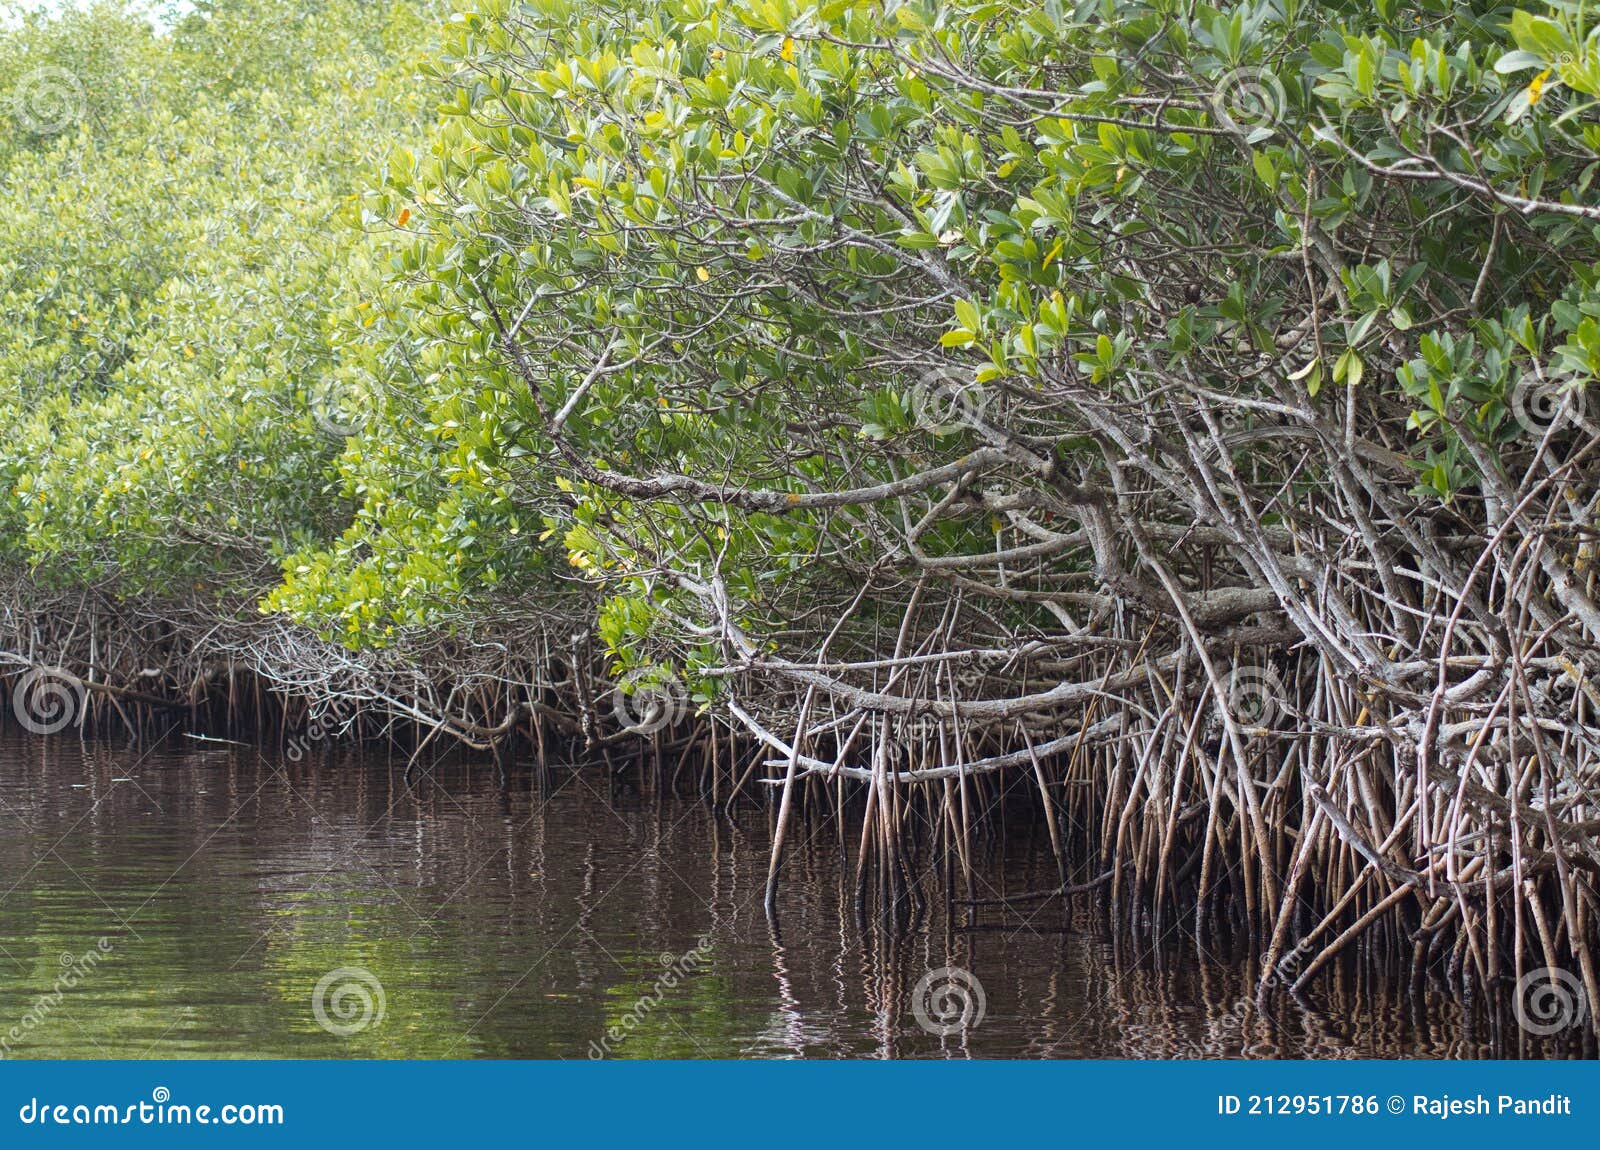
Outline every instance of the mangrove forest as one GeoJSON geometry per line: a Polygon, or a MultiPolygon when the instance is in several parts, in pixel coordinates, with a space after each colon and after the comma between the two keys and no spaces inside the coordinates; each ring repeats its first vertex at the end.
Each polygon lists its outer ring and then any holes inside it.
{"type": "MultiPolygon", "coordinates": [[[[890,952],[931,946],[870,994],[900,1003],[948,937],[1023,930],[1104,939],[1114,954],[1179,944],[1223,962],[1244,1010],[1267,994],[1354,1003],[1376,982],[1471,1014],[1484,1051],[1596,1054],[1600,969],[1600,12],[1582,0],[472,0],[205,0],[175,5],[0,6],[0,672],[9,754],[30,756],[21,803],[65,753],[108,754],[177,821],[222,801],[222,782],[195,767],[150,782],[162,755],[256,753],[316,781],[281,793],[297,837],[374,795],[316,798],[346,756],[383,756],[392,802],[421,802],[433,824],[460,817],[443,778],[467,765],[485,825],[562,784],[690,810],[700,845],[637,846],[659,877],[737,855],[739,937],[818,947],[822,904],[890,952]]],[[[549,1037],[473,1031],[469,1053],[693,1055],[652,1009],[697,1011],[713,1052],[897,1053],[890,1039],[827,1044],[741,1014],[740,978],[702,925],[638,947],[644,963],[614,1011],[549,1037]]],[[[607,862],[505,832],[502,857],[456,826],[472,890],[518,858],[584,906],[607,862]]],[[[914,1007],[927,1035],[983,1018],[984,992],[956,968],[914,1007]]],[[[278,970],[340,974],[342,954],[302,939],[278,970]]],[[[447,925],[457,956],[485,944],[469,920],[447,925]]],[[[516,972],[469,982],[486,1009],[516,972]]],[[[137,945],[115,931],[92,981],[137,945]]],[[[1031,1008],[990,977],[996,1015],[1031,1008]]],[[[204,836],[152,851],[179,867],[204,836]]],[[[543,996],[590,979],[586,958],[543,996]]],[[[561,841],[559,803],[537,817],[561,841]]],[[[452,1056],[422,1038],[401,1053],[452,1056]]],[[[257,897],[225,866],[222,888],[257,897]]]]}

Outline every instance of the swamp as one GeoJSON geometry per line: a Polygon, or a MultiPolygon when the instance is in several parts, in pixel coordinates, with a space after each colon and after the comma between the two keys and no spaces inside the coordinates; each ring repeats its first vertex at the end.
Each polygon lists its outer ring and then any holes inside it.
{"type": "Polygon", "coordinates": [[[1600,24],[1585,3],[1107,0],[471,0],[93,3],[0,6],[0,1053],[5,1057],[630,1058],[1593,1058],[1600,1030],[1600,408],[1587,400],[1600,360],[1600,24]]]}

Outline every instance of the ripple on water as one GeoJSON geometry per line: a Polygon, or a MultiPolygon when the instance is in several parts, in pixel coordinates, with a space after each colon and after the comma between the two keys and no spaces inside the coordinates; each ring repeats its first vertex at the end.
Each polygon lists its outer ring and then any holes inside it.
{"type": "MultiPolygon", "coordinates": [[[[1108,942],[1090,909],[1045,909],[1002,930],[946,935],[941,922],[908,939],[859,928],[836,832],[821,826],[789,855],[776,935],[760,910],[768,850],[764,814],[718,820],[697,803],[648,799],[610,786],[601,772],[553,772],[542,790],[524,775],[501,793],[490,768],[446,764],[413,793],[384,756],[312,755],[297,763],[245,748],[123,747],[58,738],[0,740],[0,1034],[16,1057],[588,1057],[597,1050],[614,1057],[1473,1057],[1497,1049],[1454,1005],[1429,995],[1415,1001],[1352,973],[1304,1004],[1279,994],[1259,1008],[1235,971],[1178,940],[1157,957],[1108,942]],[[932,1008],[981,1013],[976,1027],[926,1034],[911,1009],[919,980],[942,967],[971,972],[983,1001],[938,998],[966,987],[932,986],[932,1008]],[[63,989],[63,962],[97,950],[107,949],[63,989]]],[[[1014,890],[1040,886],[1036,855],[1019,850],[987,877],[1014,890]]]]}

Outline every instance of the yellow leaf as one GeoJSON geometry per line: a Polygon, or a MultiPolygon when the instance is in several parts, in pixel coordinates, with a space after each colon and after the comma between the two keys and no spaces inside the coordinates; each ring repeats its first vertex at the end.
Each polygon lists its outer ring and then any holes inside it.
{"type": "Polygon", "coordinates": [[[1527,93],[1529,106],[1536,105],[1541,97],[1544,85],[1552,70],[1547,68],[1534,77],[1528,86],[1527,93]]]}
{"type": "Polygon", "coordinates": [[[782,58],[786,61],[793,61],[795,53],[795,44],[792,37],[785,37],[781,51],[782,58]]]}
{"type": "Polygon", "coordinates": [[[696,275],[701,283],[709,281],[710,275],[708,269],[702,266],[696,269],[696,275]]]}

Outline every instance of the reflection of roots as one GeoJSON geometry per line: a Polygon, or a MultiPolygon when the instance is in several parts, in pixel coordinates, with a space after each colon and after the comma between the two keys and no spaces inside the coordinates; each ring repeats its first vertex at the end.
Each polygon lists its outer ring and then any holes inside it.
{"type": "Polygon", "coordinates": [[[919,1026],[928,1033],[943,1036],[960,1033],[981,1025],[986,1013],[986,995],[980,982],[970,971],[957,967],[945,967],[927,972],[912,990],[912,1013],[919,1026]]]}
{"type": "MultiPolygon", "coordinates": [[[[1373,519],[1382,499],[1350,509],[1370,484],[1415,484],[1415,471],[1375,442],[1347,452],[1343,428],[1253,426],[1205,454],[1191,413],[1160,428],[1183,451],[1163,480],[1193,497],[1181,504],[1155,487],[1107,491],[1094,470],[1045,480],[1008,456],[972,454],[917,502],[899,488],[849,521],[867,545],[804,564],[761,587],[763,615],[712,582],[685,580],[673,603],[688,645],[712,644],[724,670],[711,705],[651,734],[663,789],[699,789],[717,805],[768,804],[781,835],[798,816],[841,820],[858,904],[897,928],[921,921],[949,897],[977,928],[983,915],[1013,923],[1066,896],[1095,898],[1133,931],[1180,923],[1209,937],[1269,939],[1279,982],[1302,988],[1360,946],[1453,979],[1500,987],[1518,964],[1575,970],[1595,945],[1593,873],[1565,861],[1588,856],[1600,818],[1591,787],[1600,747],[1591,727],[1595,656],[1572,568],[1583,535],[1569,508],[1591,502],[1595,484],[1573,468],[1573,491],[1523,490],[1531,521],[1549,525],[1545,559],[1529,563],[1528,539],[1452,515],[1448,549],[1409,523],[1373,519]],[[1245,666],[1272,670],[1283,706],[1258,732],[1220,721],[1230,673],[1245,666]],[[991,903],[983,880],[1003,837],[1033,829],[1049,876],[991,903]],[[1515,572],[1517,613],[1470,593],[1476,569],[1515,572]],[[1260,473],[1255,499],[1196,514],[1260,473]],[[1440,633],[1417,619],[1464,619],[1442,651],[1440,633]],[[1541,779],[1536,804],[1510,780],[1541,779]],[[1208,477],[1204,495],[1181,485],[1191,471],[1208,477]],[[1326,490],[1301,481],[1316,462],[1326,490]],[[1498,654],[1531,651],[1514,670],[1498,654]]],[[[269,619],[210,634],[197,607],[98,619],[85,632],[133,635],[106,679],[134,695],[213,700],[220,722],[261,684],[301,731],[306,697],[355,699],[352,732],[388,732],[402,715],[418,753],[456,741],[502,762],[572,758],[652,769],[635,730],[679,697],[619,719],[603,653],[587,631],[594,604],[576,593],[506,617],[493,646],[437,639],[359,656],[269,619]]],[[[94,650],[67,626],[73,607],[19,584],[0,623],[0,650],[42,649],[67,666],[87,667],[94,650]]],[[[1084,411],[1150,453],[1155,415],[1084,403],[1084,411]]],[[[100,716],[158,729],[142,698],[100,716]]],[[[685,665],[666,649],[649,673],[665,684],[685,665]]]]}
{"type": "Polygon", "coordinates": [[[1546,967],[1529,972],[1518,981],[1514,993],[1514,1011],[1517,1022],[1528,1033],[1541,1036],[1551,1035],[1582,1024],[1589,1014],[1587,997],[1583,981],[1567,970],[1546,967]]]}
{"type": "MultiPolygon", "coordinates": [[[[1469,757],[1512,779],[1560,759],[1560,778],[1582,778],[1595,769],[1600,740],[1563,738],[1581,688],[1557,661],[1546,664],[1524,696],[1529,712],[1487,715],[1475,702],[1507,690],[1506,669],[1474,656],[1447,673],[1448,696],[1390,688],[1303,647],[1287,660],[1295,636],[1265,594],[1190,592],[1184,606],[1189,625],[1226,636],[1200,662],[1180,620],[1161,621],[1153,594],[1148,615],[1106,613],[1076,635],[1037,629],[1023,639],[994,633],[984,612],[924,588],[898,637],[899,655],[828,661],[828,684],[819,690],[814,661],[765,655],[732,713],[764,746],[776,787],[794,762],[796,794],[856,793],[864,819],[856,865],[858,897],[901,926],[919,922],[947,881],[955,884],[974,928],[1033,920],[1039,903],[1077,893],[1108,899],[1123,923],[1138,905],[1137,921],[1194,923],[1198,929],[1274,939],[1264,986],[1304,988],[1361,943],[1460,977],[1498,977],[1517,948],[1573,964],[1577,950],[1555,931],[1531,932],[1535,917],[1594,896],[1592,876],[1556,866],[1557,856],[1588,841],[1572,820],[1598,817],[1583,787],[1565,788],[1555,825],[1524,810],[1512,828],[1506,794],[1453,782],[1469,757]],[[988,828],[973,825],[972,811],[998,812],[1034,826],[1058,865],[1057,880],[1005,898],[976,898],[988,828]],[[1457,818],[1455,879],[1440,870],[1415,821],[1416,739],[1434,706],[1433,762],[1423,803],[1429,819],[1457,818]],[[1525,886],[1497,878],[1494,946],[1487,944],[1484,877],[1513,832],[1532,863],[1525,886]],[[1236,709],[1237,731],[1219,721],[1217,697],[1258,701],[1236,709]],[[1467,966],[1491,952],[1502,964],[1496,973],[1467,966]],[[1520,898],[1527,927],[1520,937],[1509,903],[1520,898]],[[976,684],[962,673],[981,660],[986,672],[976,684]],[[1459,903],[1478,909],[1463,920],[1459,903]]],[[[1342,635],[1377,626],[1382,599],[1374,595],[1363,618],[1338,620],[1309,591],[1295,606],[1342,635]]],[[[1171,548],[1209,546],[1216,535],[1204,528],[1146,524],[1133,528],[1171,548]]],[[[1261,542],[1291,553],[1277,560],[1293,571],[1295,539],[1268,525],[1261,542]]],[[[1067,597],[1082,618],[1096,618],[1092,593],[1067,597]]]]}

